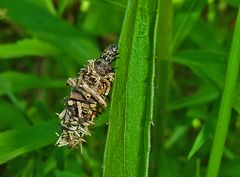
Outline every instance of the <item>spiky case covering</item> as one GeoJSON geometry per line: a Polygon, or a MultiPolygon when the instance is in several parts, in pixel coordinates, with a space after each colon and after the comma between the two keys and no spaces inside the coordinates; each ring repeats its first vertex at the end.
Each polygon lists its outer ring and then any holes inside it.
{"type": "Polygon", "coordinates": [[[87,135],[91,135],[89,128],[94,125],[94,120],[103,110],[107,105],[106,98],[111,88],[111,84],[114,79],[114,70],[111,64],[113,60],[117,58],[118,52],[118,47],[114,44],[109,46],[108,46],[100,56],[99,59],[93,60],[89,60],[87,65],[81,69],[78,78],[69,78],[66,84],[72,88],[69,96],[64,99],[65,109],[58,115],[60,120],[61,132],[57,141],[55,145],[62,146],[68,146],[72,148],[79,147],[81,148],[83,142],[86,142],[85,137],[87,135]]]}

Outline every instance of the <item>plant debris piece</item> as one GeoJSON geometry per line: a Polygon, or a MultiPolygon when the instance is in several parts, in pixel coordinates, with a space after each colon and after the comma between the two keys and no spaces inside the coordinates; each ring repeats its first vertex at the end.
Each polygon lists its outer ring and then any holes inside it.
{"type": "Polygon", "coordinates": [[[58,115],[60,120],[60,124],[62,132],[58,139],[56,143],[59,147],[64,146],[68,146],[72,148],[80,147],[82,151],[82,143],[86,142],[85,137],[86,135],[90,136],[91,134],[89,128],[94,125],[94,120],[103,110],[107,105],[106,98],[111,88],[111,84],[114,79],[114,68],[110,65],[113,60],[117,58],[118,52],[118,48],[115,44],[111,44],[113,45],[108,46],[101,55],[99,59],[93,60],[89,60],[87,65],[81,69],[78,78],[69,78],[66,84],[72,88],[69,96],[64,99],[65,109],[58,115]]]}

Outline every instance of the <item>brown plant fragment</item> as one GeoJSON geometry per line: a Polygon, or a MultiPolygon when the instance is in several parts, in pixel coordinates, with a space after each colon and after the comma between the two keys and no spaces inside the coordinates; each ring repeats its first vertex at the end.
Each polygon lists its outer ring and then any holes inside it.
{"type": "Polygon", "coordinates": [[[94,120],[103,110],[107,105],[106,98],[111,88],[111,84],[114,79],[114,68],[110,65],[113,60],[117,58],[118,52],[118,47],[114,44],[107,47],[101,55],[99,59],[93,60],[89,60],[87,65],[81,69],[78,78],[69,78],[66,84],[71,87],[71,91],[68,97],[64,99],[65,108],[59,115],[61,129],[62,131],[56,143],[57,146],[68,146],[72,148],[80,147],[82,150],[82,143],[86,142],[85,137],[91,135],[89,128],[94,125],[94,120]]]}

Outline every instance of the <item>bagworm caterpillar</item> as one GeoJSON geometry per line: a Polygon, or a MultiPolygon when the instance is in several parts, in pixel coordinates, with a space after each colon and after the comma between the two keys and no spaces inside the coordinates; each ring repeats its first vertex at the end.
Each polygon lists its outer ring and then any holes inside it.
{"type": "Polygon", "coordinates": [[[94,125],[94,120],[103,110],[107,105],[106,98],[111,88],[111,84],[114,79],[114,69],[111,65],[112,61],[117,58],[118,52],[118,47],[114,44],[107,47],[98,59],[93,60],[89,60],[87,65],[81,69],[78,78],[69,78],[66,84],[71,87],[71,91],[69,96],[64,99],[65,109],[58,115],[60,120],[61,132],[57,141],[55,145],[62,146],[68,146],[72,148],[78,147],[82,148],[82,143],[86,142],[85,137],[86,135],[90,136],[91,134],[89,128],[94,125]]]}

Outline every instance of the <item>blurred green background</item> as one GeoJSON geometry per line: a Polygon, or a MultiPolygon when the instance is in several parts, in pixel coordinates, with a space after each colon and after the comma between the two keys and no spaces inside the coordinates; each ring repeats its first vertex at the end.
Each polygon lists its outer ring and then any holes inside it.
{"type": "MultiPolygon", "coordinates": [[[[96,125],[92,131],[92,136],[87,138],[87,142],[83,148],[83,154],[77,149],[59,148],[54,145],[58,137],[54,132],[59,132],[58,119],[56,113],[62,112],[63,106],[62,99],[69,94],[70,89],[64,85],[67,78],[76,76],[87,60],[99,57],[100,53],[108,44],[117,43],[121,33],[125,12],[127,8],[127,0],[20,0],[0,0],[0,165],[0,177],[69,177],[102,176],[104,152],[107,134],[107,127],[109,108],[96,120],[96,125]]],[[[172,77],[170,100],[168,106],[169,115],[168,126],[162,131],[166,140],[162,146],[166,151],[158,161],[159,168],[155,166],[155,161],[150,159],[150,169],[161,168],[159,176],[166,177],[189,177],[196,176],[201,165],[201,173],[204,173],[206,168],[219,106],[219,98],[224,82],[227,61],[237,14],[238,0],[212,0],[204,1],[173,0],[173,19],[172,42],[173,64],[174,73],[172,77]]],[[[234,109],[220,173],[221,177],[239,177],[240,158],[240,95],[238,89],[233,105],[234,109]]],[[[151,171],[149,176],[155,176],[151,171]]],[[[154,155],[154,149],[150,153],[154,155]]]]}

